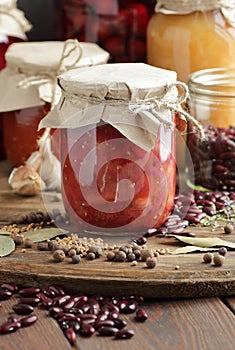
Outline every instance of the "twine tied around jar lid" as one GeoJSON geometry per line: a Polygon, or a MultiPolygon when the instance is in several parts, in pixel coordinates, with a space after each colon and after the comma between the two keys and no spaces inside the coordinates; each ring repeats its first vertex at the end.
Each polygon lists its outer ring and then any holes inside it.
{"type": "Polygon", "coordinates": [[[0,24],[5,28],[3,29],[2,27],[0,31],[4,30],[4,34],[17,37],[24,39],[26,39],[25,34],[23,34],[31,30],[32,26],[30,22],[25,18],[23,11],[22,11],[18,9],[16,4],[17,0],[6,0],[6,1],[0,4],[0,24]],[[18,28],[12,28],[14,27],[12,23],[9,23],[9,29],[8,26],[5,22],[1,17],[1,15],[5,16],[6,18],[8,17],[14,21],[19,27],[22,33],[21,33],[16,29],[18,28]]]}
{"type": "Polygon", "coordinates": [[[18,83],[19,88],[26,88],[37,85],[38,86],[48,83],[52,83],[52,89],[51,110],[56,103],[56,97],[57,79],[58,75],[63,73],[68,70],[75,68],[77,63],[79,62],[81,58],[83,53],[83,49],[80,43],[77,39],[67,39],[64,43],[61,56],[57,65],[56,69],[52,72],[48,72],[44,74],[32,75],[27,77],[18,83]],[[75,58],[74,62],[68,65],[64,65],[65,60],[76,50],[78,50],[78,54],[75,58]]]}
{"type": "Polygon", "coordinates": [[[165,110],[168,109],[180,115],[182,119],[184,118],[187,122],[191,122],[196,128],[198,132],[200,139],[204,139],[205,137],[204,130],[201,124],[192,116],[185,110],[181,106],[188,98],[188,92],[187,85],[178,81],[169,85],[165,85],[162,94],[149,98],[147,98],[142,100],[138,99],[127,101],[122,99],[106,98],[100,98],[92,96],[80,95],[72,94],[67,92],[61,87],[62,96],[59,104],[63,106],[64,99],[67,99],[70,103],[75,105],[82,100],[92,104],[98,105],[99,104],[113,106],[125,106],[129,108],[132,112],[138,113],[144,111],[150,111],[155,116],[157,120],[171,130],[175,127],[175,123],[162,117],[158,112],[161,110],[165,110]],[[171,92],[177,88],[178,93],[177,96],[171,92]]]}
{"type": "Polygon", "coordinates": [[[191,13],[195,11],[210,11],[214,9],[220,9],[228,21],[232,26],[235,26],[235,0],[197,0],[199,1],[191,0],[158,0],[155,8],[155,12],[159,12],[173,14],[184,14],[191,13]]]}

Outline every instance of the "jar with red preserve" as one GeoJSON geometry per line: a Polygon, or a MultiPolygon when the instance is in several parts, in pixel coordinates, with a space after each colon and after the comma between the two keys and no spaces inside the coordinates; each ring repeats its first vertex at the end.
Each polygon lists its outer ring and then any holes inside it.
{"type": "MultiPolygon", "coordinates": [[[[96,44],[90,43],[80,43],[75,39],[62,42],[57,41],[17,43],[11,45],[7,51],[6,56],[7,65],[5,69],[0,72],[0,93],[2,98],[0,102],[0,110],[3,116],[4,144],[8,161],[15,167],[25,163],[31,154],[39,148],[38,142],[44,131],[38,131],[38,125],[41,119],[45,116],[60,97],[60,89],[57,85],[57,75],[75,67],[81,67],[98,64],[106,63],[109,57],[108,53],[96,44]]],[[[52,145],[54,153],[58,158],[59,138],[54,135],[54,130],[51,130],[52,145]]]]}
{"type": "MultiPolygon", "coordinates": [[[[17,0],[2,0],[0,3],[0,71],[4,68],[6,63],[5,58],[5,54],[8,48],[12,43],[25,41],[27,39],[26,34],[31,28],[31,25],[25,17],[23,12],[17,8],[17,0]]],[[[0,116],[0,160],[5,159],[5,154],[3,142],[3,121],[1,113],[0,116]]]]}
{"type": "Polygon", "coordinates": [[[40,123],[40,127],[60,128],[61,135],[62,198],[65,210],[70,221],[87,235],[104,234],[106,238],[110,236],[114,239],[129,233],[146,232],[147,228],[160,226],[172,210],[174,199],[176,183],[175,140],[176,125],[184,123],[184,113],[180,106],[186,95],[186,85],[177,82],[175,72],[159,69],[143,63],[116,63],[70,71],[63,74],[59,77],[62,95],[59,102],[40,123]]]}
{"type": "MultiPolygon", "coordinates": [[[[64,24],[64,39],[71,38],[77,38],[81,41],[95,42],[110,53],[110,62],[145,62],[146,58],[146,30],[149,19],[154,10],[154,0],[63,0],[62,5],[62,20],[64,24]]],[[[61,27],[61,23],[58,23],[58,31],[61,27]]]]}
{"type": "Polygon", "coordinates": [[[189,98],[187,103],[191,113],[203,126],[205,134],[205,138],[201,141],[193,126],[189,124],[187,142],[189,153],[192,159],[191,165],[187,164],[188,183],[191,187],[193,177],[193,185],[202,187],[206,190],[235,191],[235,68],[212,68],[193,72],[188,78],[189,98]]]}

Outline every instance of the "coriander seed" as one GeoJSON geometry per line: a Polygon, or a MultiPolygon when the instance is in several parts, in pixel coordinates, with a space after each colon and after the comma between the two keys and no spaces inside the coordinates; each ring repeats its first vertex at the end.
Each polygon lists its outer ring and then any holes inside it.
{"type": "Polygon", "coordinates": [[[225,258],[225,257],[219,254],[215,254],[217,255],[214,255],[213,262],[215,266],[222,266],[224,264],[225,258]]]}
{"type": "Polygon", "coordinates": [[[227,250],[226,247],[220,247],[218,253],[223,256],[225,256],[227,254],[227,250]]]}
{"type": "Polygon", "coordinates": [[[157,259],[153,257],[148,257],[146,260],[146,266],[149,268],[154,268],[157,264],[157,259]]]}

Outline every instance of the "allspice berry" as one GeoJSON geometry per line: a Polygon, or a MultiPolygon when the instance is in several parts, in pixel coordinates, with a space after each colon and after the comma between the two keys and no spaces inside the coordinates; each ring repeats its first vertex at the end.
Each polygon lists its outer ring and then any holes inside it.
{"type": "Polygon", "coordinates": [[[208,252],[204,254],[203,257],[203,261],[206,263],[211,263],[213,258],[213,254],[208,252]]]}
{"type": "Polygon", "coordinates": [[[225,257],[219,254],[215,254],[217,255],[214,255],[213,260],[214,265],[217,266],[222,266],[225,260],[225,257]]]}
{"type": "Polygon", "coordinates": [[[154,257],[148,257],[145,262],[147,267],[150,268],[154,268],[157,264],[157,259],[154,257]]]}
{"type": "Polygon", "coordinates": [[[65,258],[65,254],[63,250],[59,249],[55,250],[53,253],[53,257],[56,262],[62,262],[65,258]]]}
{"type": "Polygon", "coordinates": [[[227,223],[224,227],[224,233],[227,234],[231,234],[232,233],[234,229],[233,224],[229,223],[227,223]]]}
{"type": "Polygon", "coordinates": [[[220,247],[218,252],[220,255],[225,256],[227,253],[227,248],[225,247],[220,247]]]}

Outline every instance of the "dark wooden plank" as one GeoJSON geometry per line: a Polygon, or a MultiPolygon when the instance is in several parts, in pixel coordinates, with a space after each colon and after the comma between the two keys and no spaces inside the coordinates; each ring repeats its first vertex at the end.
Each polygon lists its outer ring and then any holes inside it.
{"type": "MultiPolygon", "coordinates": [[[[4,335],[0,335],[0,350],[5,350],[57,350],[55,349],[71,350],[71,346],[70,345],[57,324],[53,318],[47,316],[47,312],[37,307],[34,312],[38,317],[38,321],[33,325],[29,327],[19,329],[19,330],[13,333],[4,335]]],[[[0,314],[0,324],[6,321],[8,316],[9,312],[12,312],[12,305],[18,300],[15,298],[10,299],[12,300],[7,301],[3,301],[0,314]]]]}
{"type": "Polygon", "coordinates": [[[224,298],[222,299],[227,307],[235,314],[235,297],[231,297],[227,298],[224,298]]]}
{"type": "Polygon", "coordinates": [[[218,298],[203,299],[195,299],[151,302],[147,303],[145,307],[149,314],[149,319],[144,323],[138,323],[134,322],[132,317],[125,317],[127,320],[127,327],[134,330],[135,334],[132,339],[125,341],[116,341],[102,337],[96,336],[86,339],[78,337],[76,346],[78,350],[92,350],[96,349],[109,350],[134,350],[138,349],[157,350],[155,349],[167,350],[171,349],[178,350],[201,350],[216,349],[233,350],[235,346],[235,317],[218,298]]]}

